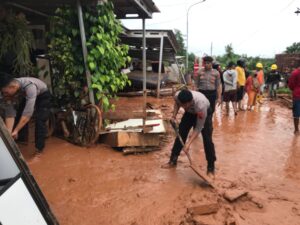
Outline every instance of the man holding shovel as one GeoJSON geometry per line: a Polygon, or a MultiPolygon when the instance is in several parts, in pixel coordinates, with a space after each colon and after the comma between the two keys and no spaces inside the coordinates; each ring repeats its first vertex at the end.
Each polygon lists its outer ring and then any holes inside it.
{"type": "Polygon", "coordinates": [[[185,144],[183,147],[178,136],[175,140],[169,162],[162,167],[165,168],[171,168],[176,167],[178,157],[183,149],[187,154],[192,143],[198,136],[201,132],[203,139],[204,148],[207,162],[207,175],[213,175],[215,171],[215,167],[214,163],[216,160],[214,144],[212,140],[212,110],[210,106],[209,100],[201,93],[196,91],[185,90],[181,90],[175,94],[174,101],[175,99],[174,110],[173,115],[171,120],[176,123],[176,116],[181,106],[185,110],[184,114],[179,125],[179,134],[185,144]],[[194,129],[187,143],[186,140],[190,130],[193,126],[194,129]]]}

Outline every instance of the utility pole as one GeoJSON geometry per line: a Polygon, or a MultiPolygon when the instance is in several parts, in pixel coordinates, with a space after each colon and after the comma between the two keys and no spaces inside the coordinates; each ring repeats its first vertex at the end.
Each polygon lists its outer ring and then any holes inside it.
{"type": "Polygon", "coordinates": [[[187,42],[186,49],[186,73],[188,70],[188,31],[189,33],[188,24],[188,17],[190,9],[194,6],[201,3],[205,2],[207,0],[203,0],[199,2],[197,2],[195,3],[190,6],[189,7],[187,11],[186,18],[187,16],[186,22],[187,20],[186,29],[187,29],[186,32],[186,44],[187,42]]]}

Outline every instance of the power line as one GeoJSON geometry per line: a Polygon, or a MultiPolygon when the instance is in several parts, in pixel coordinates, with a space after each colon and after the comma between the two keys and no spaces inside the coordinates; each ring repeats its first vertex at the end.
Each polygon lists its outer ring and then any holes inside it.
{"type": "Polygon", "coordinates": [[[297,0],[293,0],[288,4],[286,4],[288,5],[281,10],[280,11],[281,14],[283,12],[290,7],[292,3],[293,3],[297,0]]]}

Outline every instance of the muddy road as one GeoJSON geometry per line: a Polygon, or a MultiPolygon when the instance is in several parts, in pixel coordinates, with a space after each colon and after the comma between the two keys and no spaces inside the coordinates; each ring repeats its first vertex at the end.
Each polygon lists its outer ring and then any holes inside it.
{"type": "MultiPolygon", "coordinates": [[[[174,134],[168,126],[167,132],[162,140],[161,150],[145,154],[123,156],[122,153],[100,144],[91,148],[80,148],[57,138],[48,139],[45,151],[39,160],[31,162],[32,144],[21,146],[25,159],[29,162],[29,166],[54,213],[62,225],[159,225],[200,224],[219,225],[228,223],[230,219],[241,225],[300,225],[300,136],[294,136],[291,111],[275,101],[265,103],[251,112],[240,112],[235,117],[232,112],[229,116],[225,116],[225,109],[218,108],[214,117],[214,132],[213,139],[216,146],[217,158],[215,184],[218,190],[218,194],[204,184],[191,170],[188,166],[188,161],[185,156],[181,155],[176,169],[162,169],[161,165],[167,163],[174,138],[174,134]],[[218,203],[219,208],[218,212],[210,215],[192,215],[187,212],[187,208],[210,203],[218,203]],[[246,190],[249,194],[232,203],[227,202],[221,195],[225,190],[246,190]]],[[[204,172],[206,167],[201,135],[190,151],[194,163],[204,172]]],[[[147,99],[155,108],[161,108],[166,118],[170,118],[173,104],[172,97],[159,100],[152,98],[147,99]]],[[[142,108],[138,103],[141,98],[121,98],[117,103],[117,110],[126,109],[132,110],[142,108]]]]}

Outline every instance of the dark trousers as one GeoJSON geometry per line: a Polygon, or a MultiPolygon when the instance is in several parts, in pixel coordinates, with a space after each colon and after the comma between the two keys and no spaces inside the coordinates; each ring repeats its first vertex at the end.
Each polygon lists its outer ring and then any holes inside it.
{"type": "Polygon", "coordinates": [[[217,91],[215,90],[200,90],[198,91],[205,95],[205,97],[209,100],[211,109],[212,109],[212,115],[215,111],[215,108],[217,96],[217,91]]]}
{"type": "MultiPolygon", "coordinates": [[[[50,114],[51,102],[51,95],[49,91],[47,91],[37,96],[35,107],[34,115],[35,119],[35,146],[38,151],[42,151],[44,149],[45,145],[45,141],[47,134],[47,127],[46,123],[49,118],[50,114]]],[[[17,113],[15,125],[16,126],[20,119],[26,103],[26,99],[24,97],[21,101],[19,106],[17,110],[17,113]]],[[[28,124],[26,124],[20,131],[18,140],[22,141],[26,141],[27,138],[28,140],[28,124]]]]}
{"type": "MultiPolygon", "coordinates": [[[[212,138],[212,132],[213,128],[212,119],[212,110],[208,108],[207,115],[207,116],[204,127],[201,132],[203,140],[204,147],[206,159],[208,163],[208,167],[212,167],[213,166],[215,161],[216,161],[215,150],[214,144],[212,138]]],[[[197,117],[195,114],[190,114],[192,113],[185,112],[183,116],[179,125],[179,134],[180,134],[182,138],[184,143],[185,143],[190,129],[196,125],[197,117]]],[[[171,155],[170,160],[171,162],[176,163],[181,151],[183,147],[178,138],[176,138],[173,146],[171,155]]]]}

